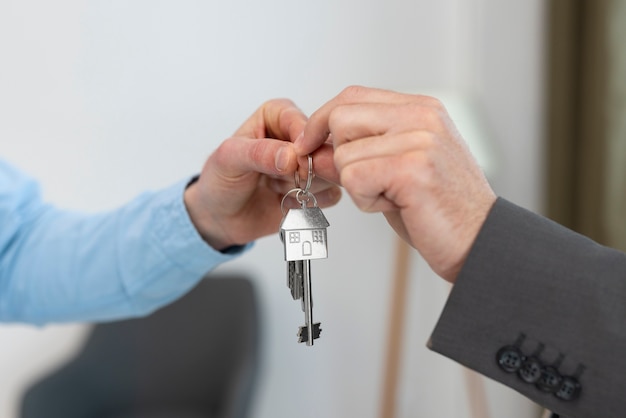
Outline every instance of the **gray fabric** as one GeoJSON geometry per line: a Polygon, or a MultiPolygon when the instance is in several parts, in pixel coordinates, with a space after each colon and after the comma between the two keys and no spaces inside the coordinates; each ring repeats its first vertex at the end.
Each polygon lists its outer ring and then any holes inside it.
{"type": "Polygon", "coordinates": [[[23,398],[21,418],[109,418],[120,417],[163,418],[169,416],[177,418],[244,418],[247,414],[256,370],[259,332],[257,299],[250,280],[239,277],[213,277],[201,281],[196,288],[179,300],[147,317],[96,325],[79,355],[68,363],[28,389],[23,398]]]}
{"type": "Polygon", "coordinates": [[[430,348],[514,389],[553,411],[571,418],[624,416],[626,409],[626,304],[626,254],[604,247],[553,222],[516,206],[502,199],[498,199],[479,234],[429,342],[430,348]],[[526,355],[532,354],[540,344],[546,346],[540,354],[541,361],[548,364],[563,356],[559,369],[562,375],[574,374],[581,364],[586,368],[578,379],[583,387],[579,400],[564,401],[521,380],[517,375],[504,372],[497,364],[496,355],[501,347],[513,344],[522,332],[527,336],[520,348],[526,355]]]}

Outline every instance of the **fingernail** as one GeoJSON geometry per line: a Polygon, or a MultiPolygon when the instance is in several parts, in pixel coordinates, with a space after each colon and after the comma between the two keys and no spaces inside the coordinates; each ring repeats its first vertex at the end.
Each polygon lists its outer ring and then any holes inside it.
{"type": "Polygon", "coordinates": [[[289,154],[286,148],[287,147],[281,147],[276,154],[275,159],[275,166],[277,170],[281,172],[285,170],[288,166],[289,162],[289,154]]]}

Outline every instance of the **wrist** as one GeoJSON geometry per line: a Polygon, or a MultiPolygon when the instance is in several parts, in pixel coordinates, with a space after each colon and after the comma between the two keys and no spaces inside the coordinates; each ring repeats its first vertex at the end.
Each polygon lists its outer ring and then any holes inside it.
{"type": "Polygon", "coordinates": [[[213,221],[210,213],[206,210],[199,193],[199,185],[197,181],[200,176],[194,176],[187,185],[183,195],[184,204],[190,219],[193,225],[200,236],[209,246],[218,251],[228,251],[235,244],[222,237],[215,227],[217,223],[213,221]]]}
{"type": "Polygon", "coordinates": [[[464,236],[458,241],[464,243],[460,251],[460,255],[452,268],[443,277],[448,281],[454,284],[458,276],[463,268],[482,229],[498,197],[490,189],[490,193],[486,194],[478,206],[478,209],[473,212],[474,216],[465,222],[466,230],[464,236]]]}

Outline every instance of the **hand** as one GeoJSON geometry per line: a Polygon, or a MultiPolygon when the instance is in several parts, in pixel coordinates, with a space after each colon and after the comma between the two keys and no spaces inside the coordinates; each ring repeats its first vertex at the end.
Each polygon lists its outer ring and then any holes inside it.
{"type": "Polygon", "coordinates": [[[442,104],[434,98],[359,87],[350,87],[324,105],[311,116],[303,136],[295,144],[297,155],[305,155],[330,142],[334,145],[334,167],[317,165],[319,174],[328,178],[337,178],[360,209],[369,212],[382,211],[389,223],[400,236],[417,249],[435,272],[448,281],[454,282],[481,227],[496,198],[483,173],[469,151],[442,104]]]}
{"type": "MultiPolygon", "coordinates": [[[[277,233],[282,216],[281,201],[285,193],[294,187],[294,171],[300,167],[292,143],[303,131],[307,118],[290,100],[277,99],[266,102],[238,129],[234,136],[224,141],[207,160],[198,180],[185,190],[184,200],[193,223],[205,241],[218,251],[233,245],[241,245],[268,234],[277,233]]],[[[341,195],[339,187],[317,178],[311,188],[321,208],[337,203],[341,195]]],[[[332,158],[330,151],[317,155],[317,160],[328,166],[332,158]]],[[[290,195],[288,207],[294,204],[295,199],[290,195]]],[[[305,173],[308,168],[305,164],[301,172],[305,173]]]]}

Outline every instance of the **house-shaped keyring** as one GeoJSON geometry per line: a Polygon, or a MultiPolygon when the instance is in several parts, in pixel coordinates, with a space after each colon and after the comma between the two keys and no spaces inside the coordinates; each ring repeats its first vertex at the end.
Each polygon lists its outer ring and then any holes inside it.
{"type": "Polygon", "coordinates": [[[280,236],[283,241],[286,261],[319,259],[328,257],[328,253],[326,237],[326,228],[330,225],[318,206],[289,209],[280,226],[280,236]]]}

